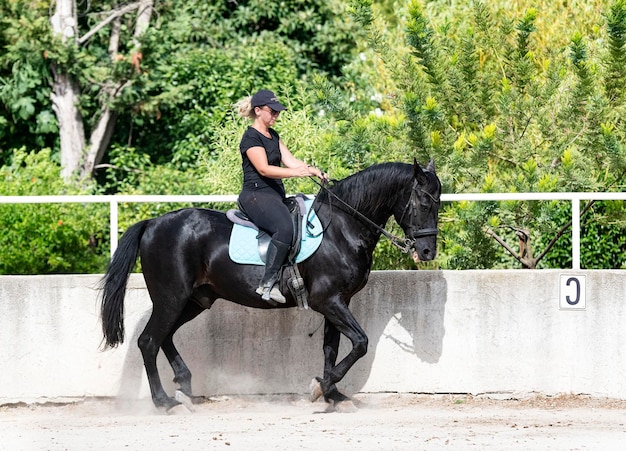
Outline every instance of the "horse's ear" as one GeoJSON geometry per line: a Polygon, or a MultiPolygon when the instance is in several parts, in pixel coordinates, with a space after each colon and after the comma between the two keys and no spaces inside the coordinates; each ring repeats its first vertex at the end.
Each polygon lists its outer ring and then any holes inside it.
{"type": "Polygon", "coordinates": [[[414,159],[414,163],[413,167],[414,171],[414,176],[417,180],[420,185],[422,185],[426,184],[428,180],[426,175],[421,167],[418,163],[415,157],[414,159]]]}
{"type": "Polygon", "coordinates": [[[434,161],[434,160],[435,159],[431,158],[428,164],[426,169],[431,172],[434,173],[436,172],[434,161]]]}

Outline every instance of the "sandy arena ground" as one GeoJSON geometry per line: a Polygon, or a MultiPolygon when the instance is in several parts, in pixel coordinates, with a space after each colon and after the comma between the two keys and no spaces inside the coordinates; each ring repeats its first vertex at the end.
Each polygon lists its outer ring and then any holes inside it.
{"type": "Polygon", "coordinates": [[[323,450],[327,449],[390,450],[488,449],[501,450],[626,450],[626,400],[612,400],[575,396],[546,397],[536,396],[515,400],[457,395],[357,394],[353,398],[358,410],[352,413],[329,412],[324,402],[311,403],[302,395],[216,397],[196,406],[193,415],[169,416],[155,410],[149,400],[126,403],[114,400],[86,400],[70,404],[8,405],[0,406],[0,450],[215,450],[323,450]]]}

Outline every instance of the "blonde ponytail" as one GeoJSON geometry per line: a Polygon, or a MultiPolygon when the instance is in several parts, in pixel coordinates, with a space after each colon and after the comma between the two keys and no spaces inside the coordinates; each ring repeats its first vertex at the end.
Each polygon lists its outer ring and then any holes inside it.
{"type": "Polygon", "coordinates": [[[232,106],[238,111],[238,113],[241,117],[250,119],[254,119],[255,117],[254,109],[251,104],[252,96],[244,97],[232,106]]]}

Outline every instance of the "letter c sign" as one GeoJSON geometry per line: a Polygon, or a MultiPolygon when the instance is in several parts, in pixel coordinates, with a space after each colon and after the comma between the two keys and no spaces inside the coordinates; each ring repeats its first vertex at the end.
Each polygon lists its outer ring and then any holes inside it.
{"type": "Polygon", "coordinates": [[[586,275],[566,275],[562,274],[560,277],[559,309],[582,310],[586,308],[586,275]]]}

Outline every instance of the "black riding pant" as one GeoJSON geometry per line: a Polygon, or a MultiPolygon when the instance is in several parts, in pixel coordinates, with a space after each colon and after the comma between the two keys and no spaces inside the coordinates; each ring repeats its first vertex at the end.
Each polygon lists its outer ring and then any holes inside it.
{"type": "Polygon", "coordinates": [[[284,201],[284,197],[279,193],[271,188],[263,188],[261,189],[244,189],[240,194],[238,200],[240,206],[246,215],[261,229],[269,234],[273,239],[291,245],[293,234],[293,224],[289,210],[284,201]]]}

